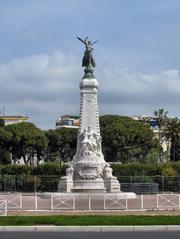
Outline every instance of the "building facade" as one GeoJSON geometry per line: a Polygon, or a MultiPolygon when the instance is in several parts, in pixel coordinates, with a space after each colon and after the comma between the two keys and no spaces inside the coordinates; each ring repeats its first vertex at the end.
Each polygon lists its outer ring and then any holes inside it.
{"type": "Polygon", "coordinates": [[[16,123],[27,122],[29,121],[29,117],[24,115],[0,115],[0,119],[3,119],[5,123],[5,125],[7,125],[16,123]]]}
{"type": "Polygon", "coordinates": [[[56,128],[79,128],[80,122],[79,117],[75,116],[64,115],[60,117],[56,122],[56,128]]]}

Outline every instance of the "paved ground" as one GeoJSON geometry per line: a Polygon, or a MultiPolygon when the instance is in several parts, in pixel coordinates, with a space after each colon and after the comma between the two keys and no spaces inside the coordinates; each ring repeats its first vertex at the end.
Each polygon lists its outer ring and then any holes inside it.
{"type": "Polygon", "coordinates": [[[55,211],[57,212],[49,211],[9,211],[8,214],[10,216],[15,216],[17,215],[26,216],[45,215],[43,216],[48,215],[154,215],[152,216],[161,215],[180,215],[180,210],[174,211],[135,211],[119,211],[118,210],[114,211],[99,211],[95,210],[97,211],[55,211]]]}

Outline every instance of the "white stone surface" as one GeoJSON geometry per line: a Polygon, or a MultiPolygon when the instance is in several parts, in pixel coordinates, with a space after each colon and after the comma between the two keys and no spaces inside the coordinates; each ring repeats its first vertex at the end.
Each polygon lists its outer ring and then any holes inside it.
{"type": "Polygon", "coordinates": [[[76,153],[74,157],[71,165],[69,171],[67,171],[67,178],[63,177],[59,184],[59,191],[70,192],[68,191],[77,192],[81,192],[85,193],[94,192],[120,192],[120,186],[117,178],[112,175],[112,170],[109,164],[105,162],[104,157],[102,152],[100,131],[99,122],[98,104],[97,97],[98,83],[96,79],[92,77],[93,78],[83,78],[80,82],[81,99],[80,108],[80,125],[78,134],[77,145],[76,153]],[[73,184],[66,185],[66,183],[70,182],[72,180],[73,184]]]}
{"type": "Polygon", "coordinates": [[[76,198],[78,200],[85,198],[88,198],[88,196],[92,196],[93,198],[95,197],[97,199],[102,199],[102,197],[110,198],[115,197],[119,199],[136,199],[137,197],[137,195],[135,193],[131,192],[116,192],[114,193],[110,192],[100,193],[96,193],[92,194],[87,192],[86,194],[86,192],[82,194],[82,193],[75,192],[71,193],[73,192],[68,193],[70,192],[65,193],[61,192],[46,192],[41,194],[42,198],[49,198],[53,195],[54,196],[61,197],[66,196],[71,197],[71,196],[76,198]]]}
{"type": "Polygon", "coordinates": [[[58,185],[58,191],[61,192],[68,192],[68,193],[72,191],[73,184],[73,180],[72,179],[68,179],[70,178],[66,176],[62,177],[61,178],[61,179],[58,185]]]}

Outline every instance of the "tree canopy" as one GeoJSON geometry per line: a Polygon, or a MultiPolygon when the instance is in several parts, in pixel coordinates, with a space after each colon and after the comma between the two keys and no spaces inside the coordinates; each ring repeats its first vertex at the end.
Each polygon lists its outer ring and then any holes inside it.
{"type": "Polygon", "coordinates": [[[143,122],[137,121],[129,117],[125,117],[116,115],[106,115],[101,117],[100,118],[101,131],[102,139],[102,146],[105,157],[108,161],[130,162],[134,161],[145,162],[147,161],[147,157],[150,151],[154,148],[158,151],[159,147],[158,141],[153,138],[153,133],[149,126],[143,122]]]}
{"type": "Polygon", "coordinates": [[[12,133],[5,129],[1,127],[0,128],[0,163],[2,164],[6,164],[11,163],[11,159],[10,152],[9,150],[12,138],[12,133]]]}
{"type": "Polygon", "coordinates": [[[46,149],[48,144],[48,140],[46,136],[44,135],[43,131],[36,127],[34,124],[30,123],[22,122],[24,123],[13,124],[5,126],[5,129],[10,132],[11,132],[12,136],[10,143],[10,148],[9,148],[12,155],[12,159],[15,163],[16,162],[22,157],[24,159],[24,163],[27,164],[33,164],[35,155],[36,155],[38,164],[41,159],[41,158],[45,152],[46,149]]]}
{"type": "Polygon", "coordinates": [[[49,130],[45,132],[45,134],[47,137],[49,141],[47,150],[46,155],[46,161],[56,161],[67,162],[72,160],[76,150],[77,138],[77,129],[65,128],[61,128],[59,129],[53,130],[49,130]]]}
{"type": "MultiPolygon", "coordinates": [[[[45,131],[41,130],[31,123],[19,123],[0,127],[0,155],[1,163],[5,164],[10,163],[11,159],[14,163],[18,163],[20,159],[23,159],[25,164],[34,164],[37,159],[37,164],[42,161],[48,162],[57,161],[58,163],[63,162],[67,162],[72,160],[76,150],[77,138],[78,129],[65,128],[61,128],[53,130],[52,129],[45,131]]],[[[100,125],[102,140],[102,147],[105,158],[106,161],[113,162],[120,162],[124,163],[131,162],[142,162],[140,163],[157,162],[160,148],[159,141],[154,138],[152,131],[147,123],[138,121],[128,117],[124,117],[117,115],[106,115],[100,117],[100,125]]]]}
{"type": "Polygon", "coordinates": [[[165,139],[170,141],[171,146],[170,151],[170,160],[175,161],[179,160],[180,158],[180,120],[177,118],[172,118],[167,119],[164,125],[164,129],[163,131],[164,137],[165,139]]]}
{"type": "Polygon", "coordinates": [[[5,122],[4,119],[0,118],[0,128],[5,126],[5,122]]]}

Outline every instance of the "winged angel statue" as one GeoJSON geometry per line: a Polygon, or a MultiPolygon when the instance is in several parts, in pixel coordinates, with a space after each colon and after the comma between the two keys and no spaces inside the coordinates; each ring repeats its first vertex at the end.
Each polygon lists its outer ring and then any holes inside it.
{"type": "Polygon", "coordinates": [[[95,62],[92,56],[92,50],[94,50],[92,46],[96,43],[99,41],[97,41],[91,42],[88,38],[87,36],[84,40],[79,37],[76,38],[81,41],[85,46],[85,50],[84,55],[82,62],[82,67],[95,67],[95,62]]]}

